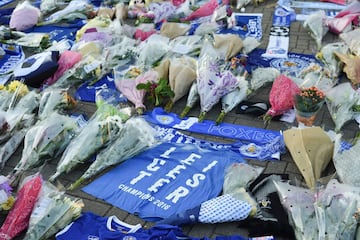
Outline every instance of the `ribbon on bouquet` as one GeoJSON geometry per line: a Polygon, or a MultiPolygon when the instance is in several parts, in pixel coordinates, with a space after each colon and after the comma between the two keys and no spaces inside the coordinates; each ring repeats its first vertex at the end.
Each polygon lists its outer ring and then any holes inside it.
{"type": "Polygon", "coordinates": [[[280,153],[285,150],[285,146],[282,133],[280,131],[270,130],[239,125],[226,123],[222,123],[217,126],[213,121],[205,120],[199,124],[197,117],[189,117],[181,120],[176,114],[166,112],[161,108],[154,108],[153,111],[149,111],[144,114],[144,118],[150,123],[161,127],[163,128],[155,127],[158,131],[158,136],[164,141],[179,143],[189,143],[198,144],[203,147],[207,147],[215,149],[228,149],[241,155],[241,157],[259,160],[280,160],[280,153]],[[239,140],[235,142],[227,144],[211,142],[194,138],[175,130],[184,130],[190,132],[239,140]]]}

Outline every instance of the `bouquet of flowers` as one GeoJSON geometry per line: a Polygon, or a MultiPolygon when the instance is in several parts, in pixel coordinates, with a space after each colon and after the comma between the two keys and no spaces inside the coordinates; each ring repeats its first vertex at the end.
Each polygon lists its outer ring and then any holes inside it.
{"type": "Polygon", "coordinates": [[[13,189],[11,188],[9,180],[4,176],[0,175],[0,212],[6,211],[10,210],[14,203],[15,199],[12,195],[12,191],[13,189]]]}
{"type": "Polygon", "coordinates": [[[313,87],[306,88],[302,88],[300,92],[294,96],[294,105],[296,112],[296,118],[298,122],[298,123],[302,123],[306,126],[312,126],[315,120],[317,112],[319,111],[323,104],[325,100],[325,94],[315,86],[311,86],[313,87]]]}
{"type": "Polygon", "coordinates": [[[325,94],[316,87],[312,86],[313,87],[305,88],[301,89],[301,92],[295,95],[295,99],[294,104],[296,110],[303,112],[317,112],[321,107],[324,102],[325,96],[325,94]]]}
{"type": "Polygon", "coordinates": [[[282,114],[293,107],[294,103],[294,95],[300,92],[299,88],[293,80],[282,74],[277,77],[273,83],[272,87],[269,94],[269,100],[271,107],[263,117],[263,119],[266,125],[269,123],[274,116],[277,116],[282,114]]]}

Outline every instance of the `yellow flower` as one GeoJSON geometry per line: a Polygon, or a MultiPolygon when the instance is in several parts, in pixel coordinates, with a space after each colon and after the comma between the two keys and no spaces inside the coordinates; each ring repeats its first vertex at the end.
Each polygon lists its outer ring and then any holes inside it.
{"type": "Polygon", "coordinates": [[[6,87],[2,84],[0,84],[0,90],[7,90],[5,89],[6,87]]]}
{"type": "Polygon", "coordinates": [[[6,90],[11,93],[14,93],[19,87],[18,93],[21,97],[25,95],[29,92],[29,90],[27,86],[21,82],[17,80],[14,80],[7,85],[6,90]]]}
{"type": "Polygon", "coordinates": [[[6,202],[2,203],[1,205],[1,209],[7,211],[11,209],[14,204],[15,200],[15,198],[13,196],[9,196],[6,202]]]}

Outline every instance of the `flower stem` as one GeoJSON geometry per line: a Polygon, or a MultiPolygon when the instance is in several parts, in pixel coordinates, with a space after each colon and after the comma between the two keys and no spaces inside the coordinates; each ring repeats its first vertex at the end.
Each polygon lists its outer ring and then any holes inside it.
{"type": "Polygon", "coordinates": [[[226,114],[226,112],[225,111],[221,111],[221,112],[217,118],[215,122],[216,124],[217,125],[218,125],[223,122],[224,118],[226,114]]]}
{"type": "Polygon", "coordinates": [[[169,101],[164,108],[166,112],[170,112],[174,104],[174,102],[173,101],[169,101]]]}
{"type": "Polygon", "coordinates": [[[203,122],[204,118],[205,120],[206,112],[204,111],[202,111],[199,116],[198,118],[198,122],[200,123],[203,122]]]}
{"type": "Polygon", "coordinates": [[[73,190],[77,188],[83,183],[85,179],[81,177],[79,179],[69,186],[68,190],[73,190]]]}
{"type": "Polygon", "coordinates": [[[180,115],[180,118],[183,118],[187,115],[191,108],[190,106],[186,106],[183,110],[180,115]]]}

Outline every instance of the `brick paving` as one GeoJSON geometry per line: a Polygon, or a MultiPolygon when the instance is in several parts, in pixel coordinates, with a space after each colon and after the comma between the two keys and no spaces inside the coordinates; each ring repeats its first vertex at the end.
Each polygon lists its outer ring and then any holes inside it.
{"type": "MultiPolygon", "coordinates": [[[[79,189],[72,191],[68,191],[67,194],[83,199],[85,206],[82,211],[90,211],[96,214],[104,216],[116,215],[119,219],[131,224],[135,224],[139,223],[146,227],[151,227],[154,223],[145,221],[105,202],[83,192],[79,189]]],[[[214,237],[220,235],[239,235],[246,236],[247,232],[246,229],[239,228],[239,224],[235,222],[215,224],[195,224],[183,226],[184,233],[190,236],[197,237],[214,237]]],[[[289,51],[298,53],[311,54],[316,54],[316,46],[315,42],[308,34],[303,27],[301,22],[293,22],[290,28],[290,38],[289,51]]],[[[288,173],[291,179],[296,179],[301,181],[302,177],[289,153],[281,154],[281,161],[262,161],[250,160],[249,164],[265,167],[264,173],[288,173]]],[[[246,13],[263,13],[262,25],[263,33],[263,39],[260,48],[266,48],[268,43],[269,35],[273,13],[276,1],[272,0],[260,4],[258,7],[250,6],[246,6],[246,13]]],[[[261,128],[265,128],[262,119],[249,115],[238,115],[234,110],[226,116],[224,121],[230,123],[261,128]]],[[[324,105],[319,114],[314,125],[322,126],[326,130],[334,129],[334,124],[325,105],[324,105]]],[[[66,186],[81,176],[87,166],[78,168],[69,174],[63,174],[59,180],[62,184],[66,186]]],[[[354,121],[350,121],[344,125],[341,131],[345,139],[350,139],[354,137],[359,125],[354,121]]],[[[267,85],[256,92],[249,100],[254,102],[259,101],[267,101],[271,85],[267,85]]],[[[275,130],[285,130],[293,126],[295,126],[296,122],[292,124],[273,120],[267,128],[275,130]]],[[[21,146],[10,160],[1,174],[6,174],[15,166],[21,155],[21,146]]],[[[89,114],[93,112],[95,108],[93,104],[80,102],[74,112],[89,114]]],[[[55,172],[57,158],[45,165],[41,172],[42,172],[45,179],[55,172]]],[[[220,110],[220,104],[218,104],[208,113],[206,119],[215,120],[220,110]]],[[[185,97],[175,104],[173,111],[179,115],[186,103],[185,97]]],[[[324,42],[328,43],[337,41],[337,36],[333,34],[329,33],[324,37],[324,42]]],[[[225,139],[202,136],[199,134],[190,134],[190,135],[210,140],[220,141],[225,139]]],[[[188,116],[199,116],[200,108],[196,107],[189,112],[188,116]]],[[[0,216],[0,221],[4,218],[0,216]]]]}

